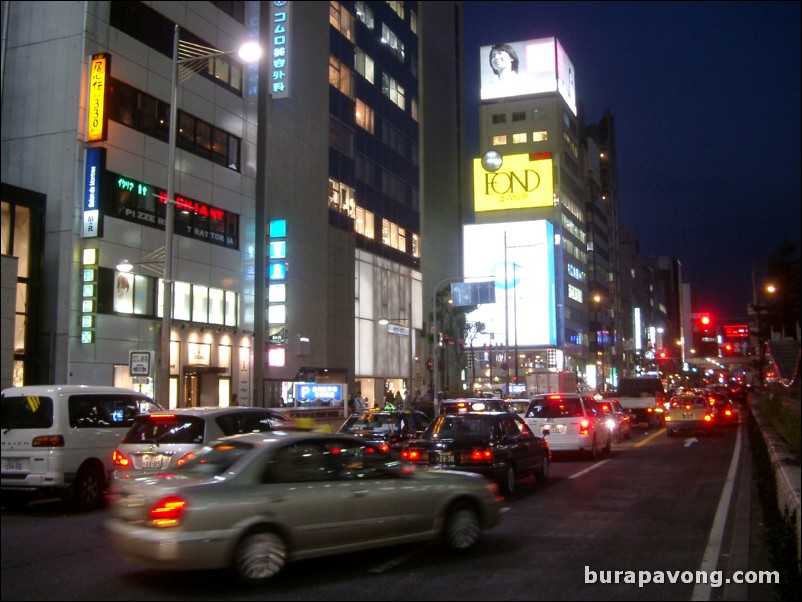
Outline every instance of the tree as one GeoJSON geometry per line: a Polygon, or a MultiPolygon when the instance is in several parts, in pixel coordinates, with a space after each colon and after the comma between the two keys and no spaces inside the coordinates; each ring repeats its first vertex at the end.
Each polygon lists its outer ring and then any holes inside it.
{"type": "MultiPolygon", "coordinates": [[[[464,334],[464,339],[468,346],[472,354],[474,353],[473,346],[474,341],[478,335],[485,331],[486,328],[485,323],[478,321],[476,322],[466,322],[464,334]]],[[[476,377],[476,372],[475,367],[476,363],[475,356],[471,366],[471,392],[476,389],[475,383],[476,377]]]]}
{"type": "Polygon", "coordinates": [[[769,259],[767,271],[769,280],[776,288],[776,293],[766,302],[766,322],[772,331],[778,331],[787,337],[798,338],[800,307],[800,260],[799,249],[795,242],[785,238],[780,244],[776,252],[769,259]]]}

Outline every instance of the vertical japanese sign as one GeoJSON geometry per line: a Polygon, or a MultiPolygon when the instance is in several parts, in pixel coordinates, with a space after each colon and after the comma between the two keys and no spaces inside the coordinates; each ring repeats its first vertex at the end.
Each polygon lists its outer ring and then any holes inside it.
{"type": "Polygon", "coordinates": [[[87,126],[87,141],[102,141],[106,139],[107,131],[107,118],[105,107],[107,80],[109,70],[110,54],[103,53],[92,55],[90,63],[87,126]]]}
{"type": "Polygon", "coordinates": [[[82,237],[96,237],[101,236],[99,218],[99,206],[101,187],[101,175],[105,161],[105,149],[98,147],[91,147],[86,149],[86,167],[84,193],[82,233],[82,237]]]}
{"type": "Polygon", "coordinates": [[[290,2],[282,0],[274,0],[270,5],[270,65],[269,72],[270,80],[269,89],[272,98],[288,98],[290,94],[289,85],[290,63],[290,2]]]}

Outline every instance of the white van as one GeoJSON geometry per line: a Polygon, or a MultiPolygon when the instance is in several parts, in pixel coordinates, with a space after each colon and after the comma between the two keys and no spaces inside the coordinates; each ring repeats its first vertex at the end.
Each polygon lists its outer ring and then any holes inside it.
{"type": "Polygon", "coordinates": [[[2,506],[9,508],[21,508],[38,495],[57,493],[75,509],[86,510],[100,507],[104,500],[104,491],[113,471],[112,454],[138,414],[163,409],[147,396],[129,389],[107,386],[61,385],[43,385],[6,388],[0,396],[0,422],[2,474],[0,480],[2,506]]]}

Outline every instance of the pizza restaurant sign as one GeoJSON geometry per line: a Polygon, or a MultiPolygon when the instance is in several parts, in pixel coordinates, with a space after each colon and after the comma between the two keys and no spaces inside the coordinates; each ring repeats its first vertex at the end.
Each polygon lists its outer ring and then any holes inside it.
{"type": "Polygon", "coordinates": [[[554,205],[553,162],[549,153],[524,153],[515,155],[504,155],[501,167],[495,171],[485,171],[480,158],[474,159],[474,208],[476,212],[545,207],[550,207],[554,205]]]}

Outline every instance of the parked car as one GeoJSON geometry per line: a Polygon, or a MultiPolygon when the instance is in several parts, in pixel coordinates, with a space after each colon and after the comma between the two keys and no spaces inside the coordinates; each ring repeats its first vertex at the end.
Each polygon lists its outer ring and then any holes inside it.
{"type": "Polygon", "coordinates": [[[90,510],[101,506],[104,501],[104,491],[114,469],[111,454],[138,414],[161,409],[159,405],[145,395],[129,389],[105,386],[61,385],[43,385],[8,388],[2,391],[0,422],[2,442],[2,504],[8,508],[20,508],[36,497],[56,494],[76,510],[90,510]]]}
{"type": "Polygon", "coordinates": [[[631,417],[629,413],[625,411],[617,399],[601,399],[597,401],[597,405],[600,409],[607,417],[606,421],[613,435],[614,442],[618,443],[631,437],[631,417]]]}
{"type": "Polygon", "coordinates": [[[140,470],[163,471],[181,464],[205,444],[227,435],[243,433],[294,429],[294,421],[278,410],[257,407],[234,406],[230,407],[196,407],[149,413],[137,417],[111,455],[118,476],[121,471],[140,470]]]}
{"type": "Polygon", "coordinates": [[[422,411],[391,411],[367,410],[352,415],[341,425],[338,432],[352,435],[378,444],[382,451],[389,452],[395,457],[399,457],[404,443],[408,440],[418,438],[429,424],[430,420],[422,411]]]}
{"type": "Polygon", "coordinates": [[[714,435],[716,423],[714,419],[714,412],[710,407],[704,394],[697,393],[695,394],[688,394],[671,398],[669,409],[666,411],[665,424],[667,435],[671,437],[681,432],[703,432],[714,435]]]}
{"type": "Polygon", "coordinates": [[[435,468],[479,473],[497,482],[508,496],[515,493],[518,479],[533,474],[538,482],[545,482],[548,477],[551,457],[548,443],[543,436],[534,434],[518,415],[510,412],[468,412],[463,414],[448,414],[440,416],[432,421],[419,439],[408,442],[402,452],[402,459],[413,464],[423,464],[435,468]]]}
{"type": "Polygon", "coordinates": [[[288,561],[438,539],[454,550],[461,551],[474,547],[483,532],[500,522],[500,498],[497,485],[478,475],[419,470],[395,461],[371,443],[348,435],[301,431],[264,434],[235,435],[206,446],[191,459],[166,473],[128,473],[113,483],[110,498],[111,516],[104,525],[116,549],[126,556],[158,569],[214,569],[228,567],[240,580],[251,584],[264,582],[277,575],[288,561]]]}
{"type": "Polygon", "coordinates": [[[578,452],[595,459],[601,455],[609,456],[613,436],[604,416],[592,396],[572,393],[537,394],[532,400],[525,416],[525,420],[534,433],[548,433],[549,446],[552,452],[578,452]]]}
{"type": "Polygon", "coordinates": [[[455,399],[447,399],[440,402],[440,414],[449,414],[488,411],[495,411],[508,412],[509,408],[504,400],[499,398],[459,398],[455,399]]]}

